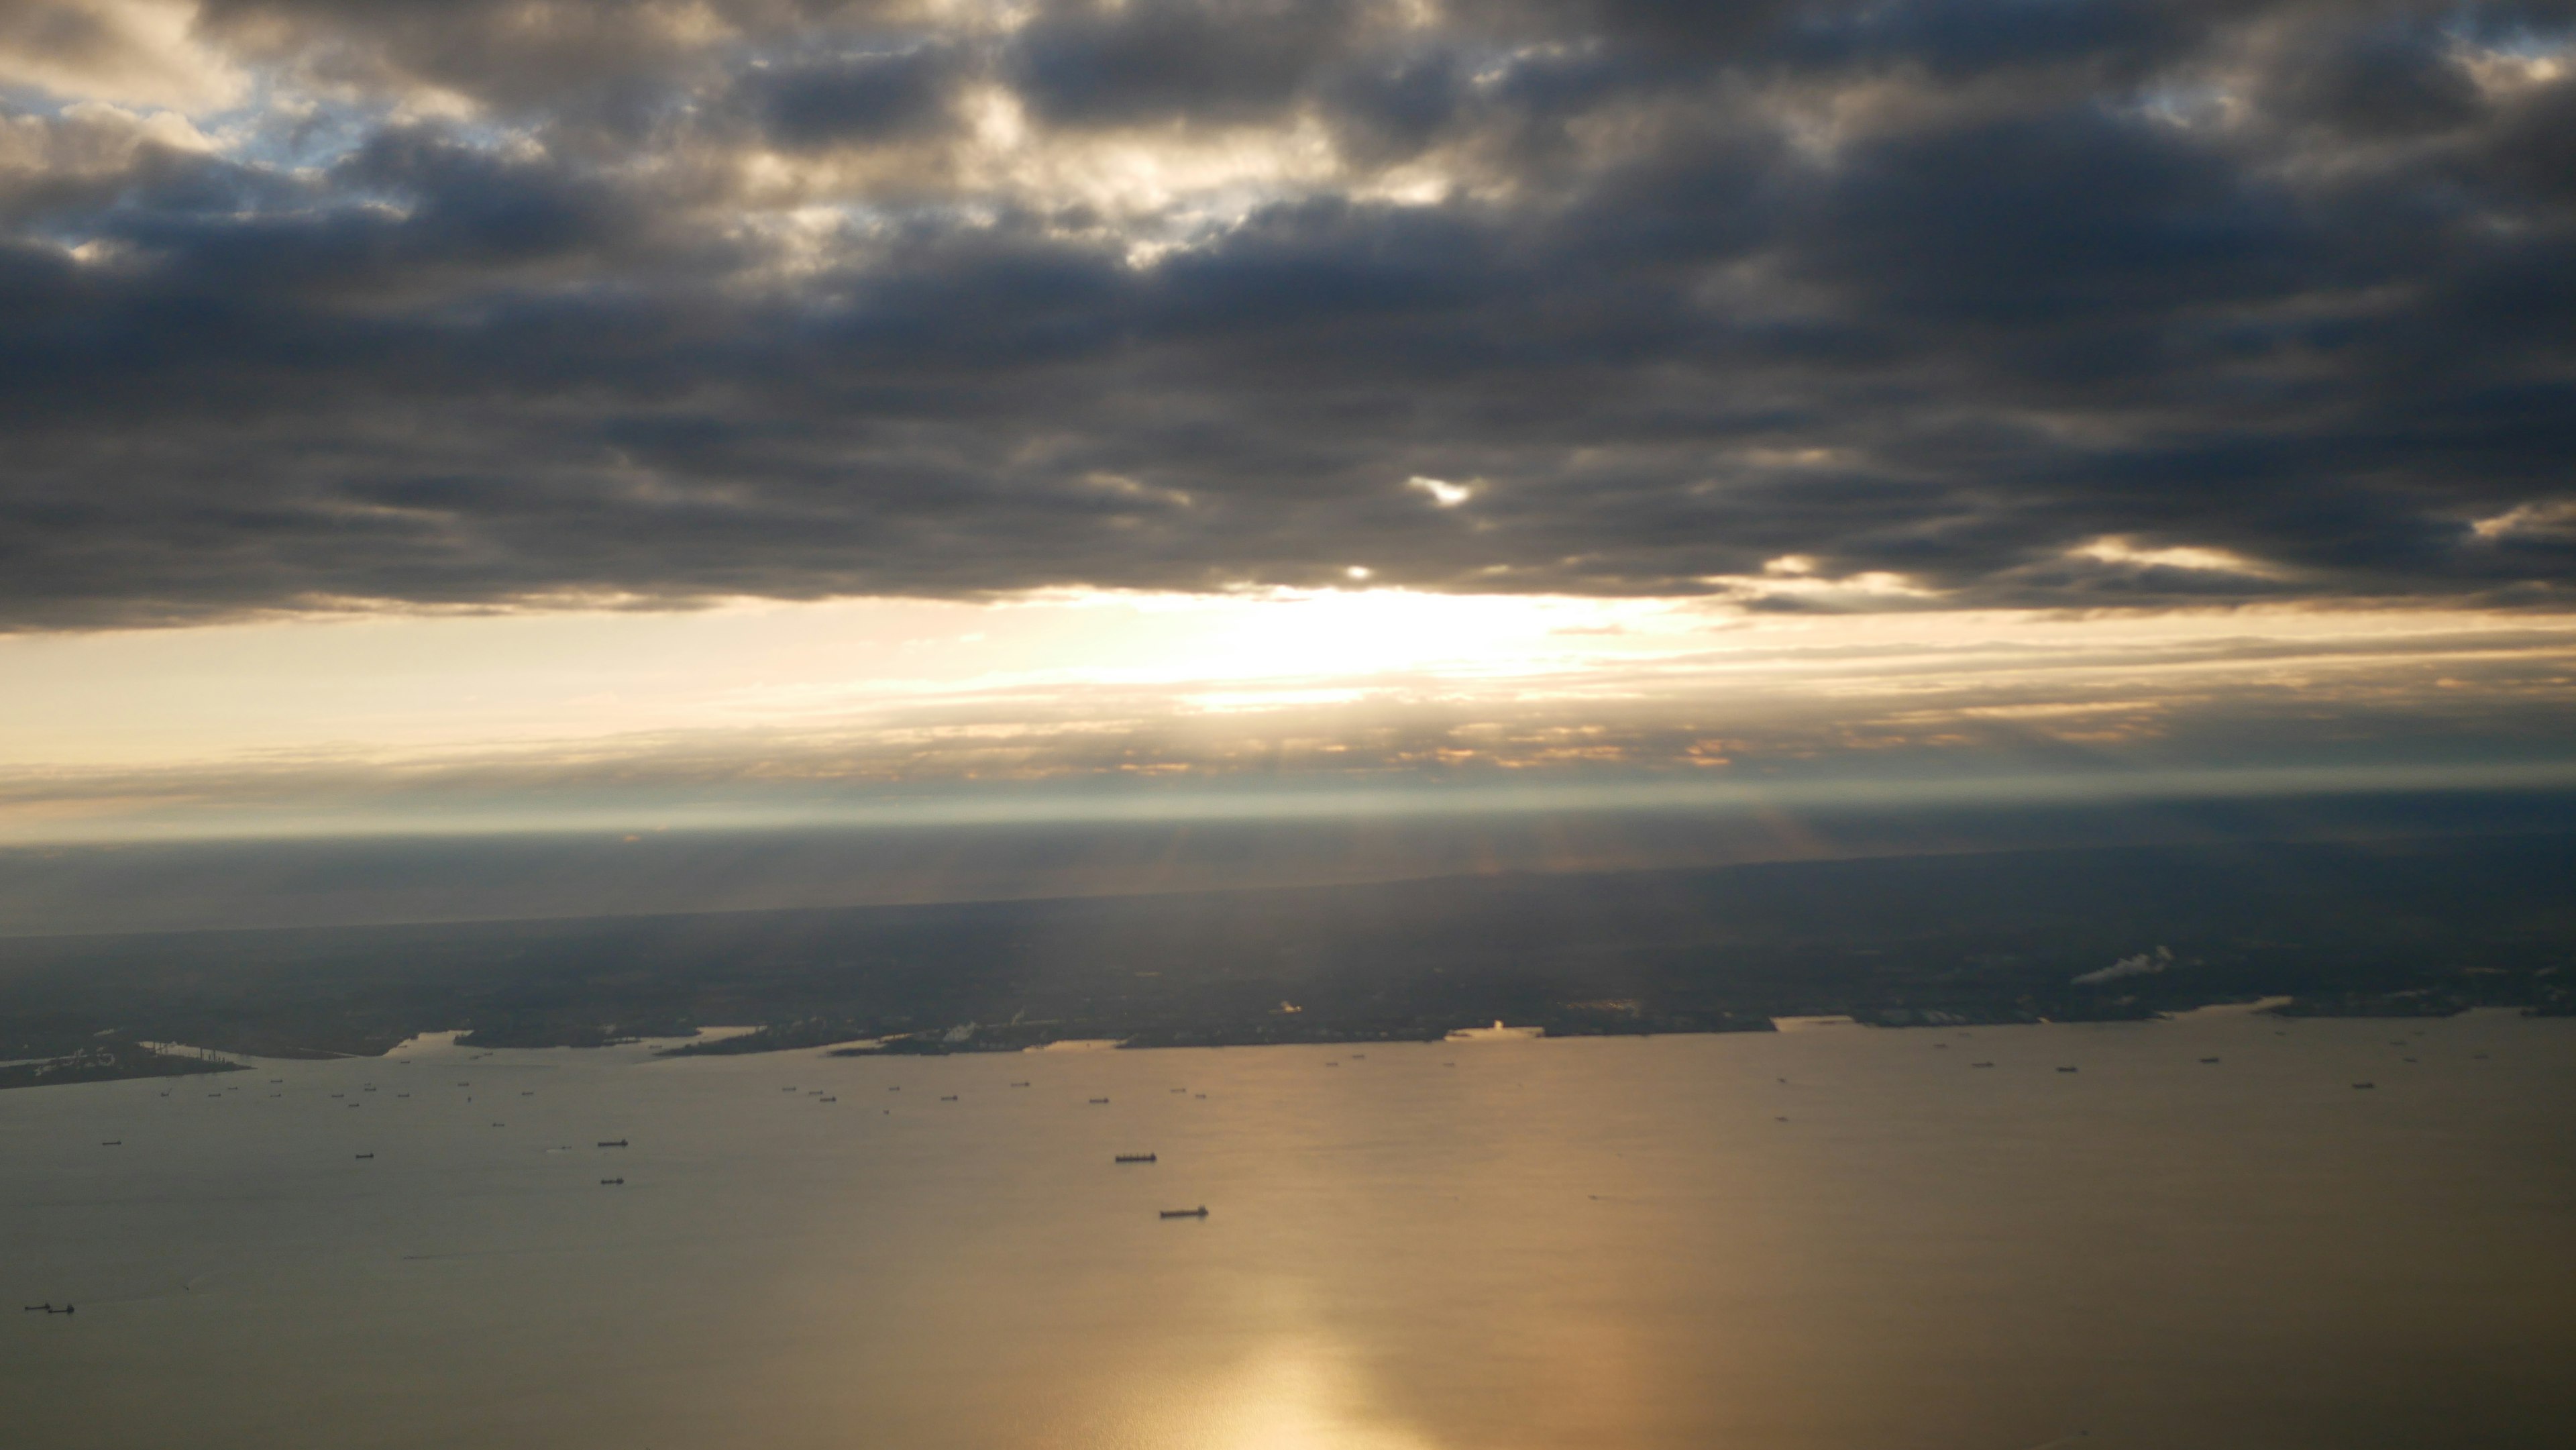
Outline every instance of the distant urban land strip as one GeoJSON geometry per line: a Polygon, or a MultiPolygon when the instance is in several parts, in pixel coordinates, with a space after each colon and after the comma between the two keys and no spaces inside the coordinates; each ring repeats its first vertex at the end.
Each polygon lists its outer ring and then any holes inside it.
{"type": "Polygon", "coordinates": [[[2576,834],[2494,838],[2133,847],[1579,874],[1473,876],[1349,886],[908,906],[420,925],[0,939],[0,1087],[194,1070],[215,1065],[145,1049],[149,1041],[278,1058],[378,1054],[423,1031],[466,1030],[473,1045],[574,1048],[738,1024],[759,1030],[682,1046],[679,1051],[739,1053],[875,1040],[894,1052],[1003,1051],[1071,1039],[1115,1039],[1130,1047],[1421,1039],[1500,1018],[1570,1035],[1767,1030],[1779,1016],[1841,1013],[1877,1026],[2137,1019],[2218,1002],[2287,996],[2290,1015],[2444,1015],[2480,1005],[2576,1011],[2576,834]]]}

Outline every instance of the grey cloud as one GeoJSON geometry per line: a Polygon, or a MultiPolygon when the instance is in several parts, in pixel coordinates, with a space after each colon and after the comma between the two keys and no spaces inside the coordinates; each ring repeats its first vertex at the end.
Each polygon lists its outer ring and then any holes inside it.
{"type": "Polygon", "coordinates": [[[1038,112],[1051,120],[1074,124],[1118,124],[1182,115],[1203,120],[1240,120],[1276,113],[1293,98],[1321,63],[1343,52],[1366,17],[1355,0],[1131,0],[1123,5],[1061,5],[1011,39],[1007,71],[1038,112]]]}
{"type": "Polygon", "coordinates": [[[2072,5],[2033,0],[1916,0],[1813,15],[1799,30],[1793,53],[1813,64],[1863,60],[1919,66],[1941,77],[1956,78],[1999,69],[2098,60],[2129,71],[2170,58],[2192,38],[2198,7],[2131,0],[2072,5]]]}
{"type": "Polygon", "coordinates": [[[114,58],[120,38],[104,17],[80,5],[36,2],[0,14],[0,42],[32,59],[94,64],[114,58]]]}
{"type": "MultiPolygon", "coordinates": [[[[2013,329],[2033,320],[2049,323],[2050,343],[2066,337],[2070,317],[2167,319],[2180,309],[2221,308],[2240,299],[2279,297],[2323,276],[2325,239],[2303,226],[2293,199],[2239,170],[2226,155],[2182,139],[2151,122],[2084,105],[1959,128],[1910,131],[1851,148],[1802,229],[1791,265],[1826,275],[1872,316],[1922,317],[1942,324],[2013,329]]],[[[2119,343],[2119,334],[2094,332],[2080,341],[2119,343]]],[[[2053,348],[2046,360],[2052,373],[2065,364],[2053,348]]]]}
{"type": "MultiPolygon", "coordinates": [[[[669,0],[452,0],[429,6],[402,0],[200,0],[195,28],[201,35],[258,60],[344,84],[377,87],[433,85],[507,105],[541,108],[571,93],[621,78],[669,79],[674,72],[695,69],[706,40],[772,33],[808,22],[801,6],[764,0],[720,0],[706,5],[669,0]]],[[[864,15],[862,6],[836,7],[864,15]]]]}
{"type": "Polygon", "coordinates": [[[770,135],[791,146],[809,147],[856,141],[880,141],[933,129],[943,120],[962,67],[954,51],[932,44],[811,60],[761,70],[743,79],[742,88],[751,108],[770,135]]]}
{"type": "Polygon", "coordinates": [[[2418,19],[2333,37],[2324,55],[2306,55],[2284,66],[2273,101],[2284,110],[2357,135],[2400,135],[2444,130],[2474,121],[2481,107],[2476,85],[2453,51],[2451,40],[2436,26],[2418,19]]]}
{"type": "Polygon", "coordinates": [[[1454,124],[1473,99],[1466,60],[1450,50],[1429,49],[1365,57],[1320,79],[1319,93],[1343,151],[1359,159],[1381,163],[1415,156],[1454,124]]]}
{"type": "MultiPolygon", "coordinates": [[[[2563,608],[2576,541],[2542,520],[2576,496],[2576,92],[2568,8],[2052,5],[1458,6],[1428,29],[1358,4],[1059,5],[1015,32],[940,29],[922,11],[739,0],[694,31],[655,3],[420,6],[220,0],[199,34],[287,88],[328,75],[346,145],[307,157],[312,120],[277,113],[210,155],[147,138],[148,115],[21,98],[0,172],[0,620],[17,627],[184,621],[352,598],[455,604],[614,594],[638,599],[1329,583],[1363,563],[1382,581],[1433,588],[1732,593],[1787,554],[1824,579],[1903,575],[1876,608],[2426,598],[2563,608]],[[971,92],[1015,88],[1027,131],[1006,150],[959,119],[971,92]],[[1481,479],[1470,503],[1432,509],[1406,478],[1481,479]],[[426,84],[485,107],[445,122],[414,116],[426,84]],[[1136,155],[1168,159],[1149,187],[1120,189],[1136,155]]],[[[1769,607],[1859,606],[1865,596],[1769,592],[1769,607]]]]}

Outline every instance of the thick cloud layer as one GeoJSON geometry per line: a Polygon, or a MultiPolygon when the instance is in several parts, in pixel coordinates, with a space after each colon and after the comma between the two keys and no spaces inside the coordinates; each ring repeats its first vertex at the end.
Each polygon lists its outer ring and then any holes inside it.
{"type": "Polygon", "coordinates": [[[34,0],[0,19],[0,619],[15,628],[182,621],[373,600],[427,605],[1320,583],[1350,576],[1438,589],[1729,595],[1777,609],[2412,597],[2564,608],[2576,523],[2576,5],[1898,0],[1860,5],[1199,0],[1012,5],[789,0],[34,0]]]}

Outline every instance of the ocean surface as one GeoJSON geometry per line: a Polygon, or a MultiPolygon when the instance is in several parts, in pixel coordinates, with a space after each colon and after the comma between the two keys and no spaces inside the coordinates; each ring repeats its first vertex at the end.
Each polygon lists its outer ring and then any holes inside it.
{"type": "Polygon", "coordinates": [[[2220,1011],[2158,1023],[1480,1043],[829,1059],[813,1053],[655,1061],[646,1048],[478,1052],[426,1038],[385,1059],[259,1064],[246,1073],[0,1093],[0,1440],[32,1447],[762,1447],[1036,1447],[1057,1450],[1486,1450],[1490,1447],[1743,1447],[1747,1450],[2564,1446],[2576,1408],[2576,1023],[2483,1012],[2444,1021],[2298,1021],[2220,1011]]]}

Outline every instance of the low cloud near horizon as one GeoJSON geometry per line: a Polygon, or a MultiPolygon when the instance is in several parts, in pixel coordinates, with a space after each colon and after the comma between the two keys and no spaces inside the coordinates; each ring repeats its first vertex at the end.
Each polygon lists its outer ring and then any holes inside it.
{"type": "Polygon", "coordinates": [[[1069,588],[1205,591],[1371,582],[1423,591],[1710,598],[1764,611],[2388,603],[2563,609],[2576,528],[2576,5],[2031,0],[1715,5],[1626,0],[1132,0],[983,4],[850,0],[20,0],[0,33],[0,628],[23,631],[195,623],[314,610],[887,595],[970,598],[1069,588]]]}
{"type": "Polygon", "coordinates": [[[0,723],[0,843],[351,832],[748,826],[889,820],[1084,819],[1786,805],[2372,790],[2560,788],[2576,783],[2576,628],[2553,616],[2240,609],[2121,618],[1941,614],[1756,616],[1642,601],[1516,600],[1362,591],[1260,601],[1118,598],[1002,605],[865,602],[689,613],[354,619],[331,623],[0,638],[0,662],[26,703],[0,723]]]}

